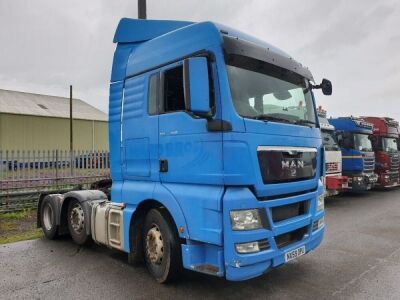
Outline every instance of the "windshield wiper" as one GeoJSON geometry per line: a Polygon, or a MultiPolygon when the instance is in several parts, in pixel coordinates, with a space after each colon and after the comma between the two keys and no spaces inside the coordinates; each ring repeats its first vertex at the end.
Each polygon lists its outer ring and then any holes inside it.
{"type": "Polygon", "coordinates": [[[257,120],[273,121],[289,123],[293,123],[290,120],[283,118],[273,116],[265,114],[261,114],[263,115],[259,115],[253,118],[257,120]]]}
{"type": "MultiPolygon", "coordinates": [[[[308,125],[306,124],[312,125],[316,125],[316,123],[312,121],[301,119],[296,121],[295,120],[294,124],[299,125],[308,125]]],[[[308,126],[311,127],[313,126],[308,126]]]]}

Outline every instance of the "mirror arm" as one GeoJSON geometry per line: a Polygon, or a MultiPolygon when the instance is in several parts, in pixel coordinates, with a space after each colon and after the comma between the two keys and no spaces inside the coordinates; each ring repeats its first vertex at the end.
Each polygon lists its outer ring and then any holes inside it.
{"type": "Polygon", "coordinates": [[[321,89],[322,88],[322,84],[317,85],[313,85],[310,83],[311,88],[314,89],[321,89]]]}

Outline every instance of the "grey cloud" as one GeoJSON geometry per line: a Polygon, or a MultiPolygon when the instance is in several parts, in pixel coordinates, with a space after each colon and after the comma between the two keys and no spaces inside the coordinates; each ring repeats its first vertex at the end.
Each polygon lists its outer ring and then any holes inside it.
{"type": "MultiPolygon", "coordinates": [[[[290,0],[255,0],[251,1],[227,0],[214,1],[208,0],[148,0],[148,17],[155,19],[183,19],[196,21],[209,20],[225,24],[256,36],[282,48],[311,69],[318,82],[323,76],[333,80],[334,88],[333,97],[325,97],[316,92],[318,103],[326,107],[331,115],[342,115],[346,114],[361,115],[370,114],[387,115],[400,119],[400,107],[397,102],[400,94],[400,36],[398,30],[400,26],[400,2],[393,0],[374,1],[370,0],[345,1],[313,0],[306,1],[290,0]]],[[[1,0],[0,6],[0,87],[56,95],[68,95],[68,84],[73,83],[75,95],[107,112],[108,87],[114,46],[112,42],[114,31],[120,17],[136,17],[136,1],[120,0],[109,1],[105,0],[60,0],[56,1],[44,0],[27,1],[19,0],[1,0]]]]}

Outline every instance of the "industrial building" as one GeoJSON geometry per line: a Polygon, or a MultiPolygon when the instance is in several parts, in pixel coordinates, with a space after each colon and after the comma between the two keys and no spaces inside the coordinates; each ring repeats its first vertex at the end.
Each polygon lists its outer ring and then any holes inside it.
{"type": "MultiPolygon", "coordinates": [[[[70,150],[70,115],[69,98],[14,91],[0,89],[0,150],[18,150],[22,151],[39,150],[70,150]]],[[[74,150],[108,150],[108,133],[107,114],[79,99],[73,99],[73,130],[74,150]]]]}

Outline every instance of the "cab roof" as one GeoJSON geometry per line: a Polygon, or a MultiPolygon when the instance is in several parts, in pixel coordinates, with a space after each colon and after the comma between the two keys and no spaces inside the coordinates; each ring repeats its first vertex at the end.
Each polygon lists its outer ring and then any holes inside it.
{"type": "Polygon", "coordinates": [[[114,36],[114,42],[122,46],[125,44],[135,44],[134,54],[136,66],[127,67],[127,76],[145,69],[149,67],[149,62],[154,64],[162,60],[170,59],[171,53],[175,52],[176,56],[184,51],[189,51],[197,45],[204,46],[204,43],[212,44],[217,42],[223,44],[222,36],[228,36],[266,49],[270,56],[277,57],[276,61],[289,60],[293,70],[308,79],[313,80],[311,72],[306,68],[296,61],[289,55],[278,48],[257,38],[223,25],[211,22],[198,22],[167,20],[149,20],[124,18],[120,20],[114,36]],[[158,55],[154,55],[154,49],[157,49],[158,55]]]}
{"type": "Polygon", "coordinates": [[[360,117],[367,122],[372,123],[374,126],[374,135],[393,137],[398,137],[399,133],[398,131],[399,123],[395,120],[391,118],[385,117],[374,117],[362,116],[364,117],[360,117]]]}
{"type": "Polygon", "coordinates": [[[367,122],[361,119],[356,117],[351,116],[349,117],[345,117],[331,118],[328,120],[330,124],[334,126],[337,131],[347,131],[356,133],[371,134],[372,134],[373,130],[373,124],[367,122]]]}

